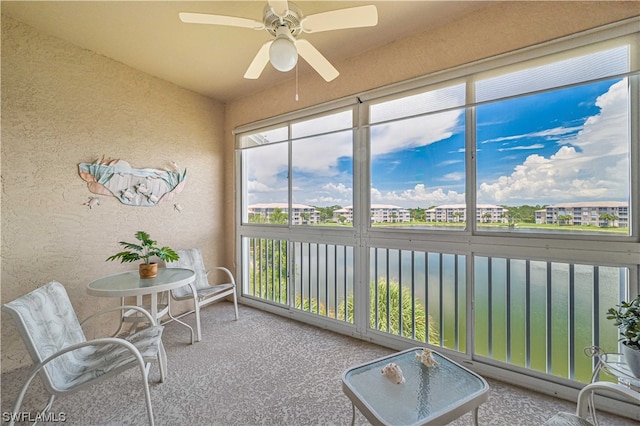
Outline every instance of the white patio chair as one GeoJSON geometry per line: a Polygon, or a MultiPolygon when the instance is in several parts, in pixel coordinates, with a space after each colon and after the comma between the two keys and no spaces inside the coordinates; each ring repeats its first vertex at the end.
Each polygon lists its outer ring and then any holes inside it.
{"type": "Polygon", "coordinates": [[[59,282],[53,281],[2,306],[2,311],[9,313],[14,321],[34,364],[33,368],[19,393],[13,412],[18,414],[27,390],[32,380],[39,375],[45,388],[50,395],[48,402],[41,412],[42,419],[50,409],[56,397],[75,392],[128,369],[139,367],[142,375],[141,380],[150,425],[154,424],[152,408],[148,383],[149,361],[158,360],[162,382],[165,378],[166,366],[166,355],[161,339],[163,327],[155,325],[155,321],[148,312],[136,306],[122,306],[99,312],[79,322],[65,288],[59,282]],[[123,309],[136,309],[148,317],[151,326],[125,338],[110,337],[87,340],[81,326],[88,320],[107,312],[117,311],[123,309]]]}
{"type": "Polygon", "coordinates": [[[594,393],[611,393],[623,397],[640,406],[640,393],[620,384],[600,381],[586,385],[580,392],[578,396],[576,412],[572,413],[560,412],[545,422],[543,426],[597,426],[598,423],[593,406],[593,397],[594,393]],[[588,420],[588,413],[591,413],[591,421],[588,420]]]}
{"type": "MultiPolygon", "coordinates": [[[[179,260],[165,264],[169,268],[186,268],[194,270],[195,274],[195,286],[197,294],[193,294],[191,287],[187,285],[171,291],[171,298],[178,301],[189,300],[193,300],[194,305],[194,309],[175,317],[171,313],[171,305],[169,300],[169,317],[175,320],[191,313],[195,313],[197,341],[201,341],[201,331],[200,308],[208,304],[228,296],[232,296],[235,310],[235,319],[238,320],[238,312],[236,292],[236,284],[233,275],[227,268],[221,267],[214,267],[213,270],[219,270],[225,273],[229,281],[224,283],[219,283],[211,285],[208,280],[209,271],[205,269],[204,264],[200,250],[196,248],[190,248],[192,249],[176,250],[179,255],[179,260]]],[[[193,330],[192,332],[192,342],[193,340],[193,330]]]]}

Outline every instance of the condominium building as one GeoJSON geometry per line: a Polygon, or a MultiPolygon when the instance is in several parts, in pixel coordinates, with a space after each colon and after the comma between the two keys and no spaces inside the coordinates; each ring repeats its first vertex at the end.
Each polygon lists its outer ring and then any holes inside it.
{"type": "Polygon", "coordinates": [[[296,225],[316,224],[320,222],[320,212],[318,211],[312,206],[300,204],[291,204],[291,212],[289,212],[289,205],[286,203],[261,203],[248,206],[248,214],[258,215],[264,218],[266,222],[269,222],[274,212],[278,209],[283,213],[289,215],[291,219],[291,224],[296,225]]]}
{"type": "MultiPolygon", "coordinates": [[[[449,204],[435,207],[425,211],[425,217],[428,222],[466,222],[466,204],[449,204]]],[[[476,207],[476,222],[487,223],[507,223],[506,215],[509,211],[501,206],[489,204],[478,204],[476,207]]]]}
{"type": "Polygon", "coordinates": [[[587,202],[555,204],[536,211],[536,223],[543,224],[555,224],[578,225],[629,227],[629,210],[627,202],[604,201],[605,202],[587,202]]]}
{"type": "MultiPolygon", "coordinates": [[[[410,210],[396,205],[372,204],[370,212],[371,222],[374,223],[393,223],[408,222],[411,220],[410,215],[410,210]]],[[[333,211],[333,217],[335,221],[353,222],[353,206],[348,206],[344,208],[333,211]]]]}

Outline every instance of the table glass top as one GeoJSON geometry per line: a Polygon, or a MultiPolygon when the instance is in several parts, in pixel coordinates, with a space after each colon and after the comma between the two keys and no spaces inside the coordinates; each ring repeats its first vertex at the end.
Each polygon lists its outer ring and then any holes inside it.
{"type": "Polygon", "coordinates": [[[428,368],[415,357],[422,351],[419,347],[346,371],[343,377],[344,384],[385,424],[400,425],[410,425],[427,423],[431,419],[450,411],[488,391],[488,384],[479,376],[444,357],[437,353],[433,354],[439,365],[428,368]],[[406,382],[402,384],[396,384],[380,373],[382,368],[390,362],[395,362],[401,369],[406,382]]]}
{"type": "Polygon", "coordinates": [[[191,269],[175,268],[159,268],[157,276],[153,278],[141,279],[138,271],[131,271],[99,278],[88,285],[91,290],[99,291],[103,290],[110,291],[139,289],[157,286],[189,279],[195,274],[191,269]]]}

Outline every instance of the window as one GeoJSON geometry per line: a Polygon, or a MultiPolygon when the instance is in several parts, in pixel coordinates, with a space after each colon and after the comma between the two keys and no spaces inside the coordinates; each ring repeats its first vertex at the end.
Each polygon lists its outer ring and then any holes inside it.
{"type": "Polygon", "coordinates": [[[352,214],[341,212],[352,206],[353,176],[353,129],[352,110],[349,110],[314,119],[298,122],[292,125],[292,134],[295,139],[292,144],[292,210],[296,216],[293,225],[315,225],[352,226],[353,220],[352,214]]]}
{"type": "Polygon", "coordinates": [[[478,229],[553,232],[593,232],[623,235],[630,234],[627,210],[630,198],[630,86],[628,78],[605,78],[610,76],[628,73],[628,46],[623,46],[480,80],[476,84],[477,101],[482,103],[476,108],[477,194],[477,209],[481,210],[487,205],[501,205],[503,212],[479,221],[478,229]]]}
{"type": "Polygon", "coordinates": [[[638,232],[639,149],[638,31],[637,20],[611,34],[608,30],[554,43],[365,93],[360,96],[266,121],[238,134],[240,224],[237,229],[243,299],[295,318],[386,345],[422,344],[494,368],[545,377],[550,381],[589,381],[593,362],[582,354],[584,346],[597,345],[610,353],[618,350],[617,330],[606,317],[606,309],[640,292],[640,236],[638,232]]]}
{"type": "Polygon", "coordinates": [[[458,84],[370,105],[370,134],[371,200],[370,211],[371,225],[375,227],[399,227],[451,229],[464,229],[465,219],[465,110],[465,84],[458,84]]]}
{"type": "Polygon", "coordinates": [[[286,224],[288,220],[285,213],[288,208],[287,182],[288,168],[288,146],[286,142],[288,137],[288,130],[285,126],[278,128],[244,136],[239,140],[243,149],[243,165],[242,169],[243,179],[243,223],[259,223],[286,224]]]}
{"type": "Polygon", "coordinates": [[[261,132],[242,135],[239,139],[242,150],[242,223],[266,225],[315,225],[352,226],[353,218],[352,206],[353,176],[353,111],[350,109],[310,119],[294,122],[286,126],[261,132]]]}

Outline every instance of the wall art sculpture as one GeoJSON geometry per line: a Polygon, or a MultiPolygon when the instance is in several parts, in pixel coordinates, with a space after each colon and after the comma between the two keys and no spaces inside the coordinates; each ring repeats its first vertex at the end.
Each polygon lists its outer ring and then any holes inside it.
{"type": "Polygon", "coordinates": [[[124,160],[103,158],[91,163],[82,163],[78,165],[80,177],[87,182],[88,187],[91,192],[96,194],[116,197],[122,204],[134,206],[154,206],[162,202],[173,199],[174,195],[182,191],[184,187],[186,176],[186,169],[181,174],[174,162],[172,168],[163,170],[146,168],[142,169],[132,168],[130,164],[124,160]]]}

